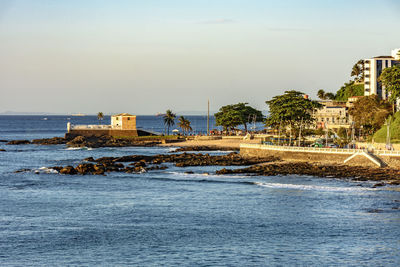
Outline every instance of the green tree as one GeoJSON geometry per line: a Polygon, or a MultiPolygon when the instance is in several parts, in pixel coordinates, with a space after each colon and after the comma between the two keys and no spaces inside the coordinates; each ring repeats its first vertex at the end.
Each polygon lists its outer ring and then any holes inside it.
{"type": "Polygon", "coordinates": [[[330,92],[326,92],[322,89],[318,90],[317,94],[318,98],[322,99],[320,100],[325,100],[329,99],[330,100],[334,100],[335,98],[335,94],[334,94],[330,92]]]}
{"type": "Polygon", "coordinates": [[[317,109],[323,106],[316,101],[313,101],[304,97],[304,93],[294,90],[289,91],[285,91],[284,95],[275,96],[270,100],[265,102],[269,107],[269,115],[266,119],[266,125],[274,127],[281,125],[285,127],[289,125],[291,130],[296,127],[299,128],[301,121],[305,125],[309,125],[315,120],[313,116],[313,112],[317,109]]]}
{"type": "Polygon", "coordinates": [[[325,98],[330,100],[334,100],[335,98],[335,94],[334,94],[330,92],[329,92],[325,94],[325,98]]]}
{"type": "Polygon", "coordinates": [[[381,80],[383,87],[384,85],[389,94],[390,95],[389,100],[393,105],[393,114],[394,112],[394,105],[397,99],[400,98],[400,66],[392,66],[394,67],[385,68],[379,78],[379,82],[381,80]]]}
{"type": "Polygon", "coordinates": [[[169,109],[165,112],[167,113],[163,116],[164,124],[167,128],[168,129],[167,132],[169,136],[169,131],[170,127],[174,125],[175,123],[176,114],[175,114],[169,109]]]}
{"type": "Polygon", "coordinates": [[[182,129],[183,135],[184,135],[190,131],[192,131],[191,122],[189,120],[182,116],[180,116],[179,119],[179,121],[177,125],[182,129]]]}
{"type": "Polygon", "coordinates": [[[347,101],[349,97],[356,96],[363,96],[364,94],[364,85],[362,84],[355,84],[354,81],[348,81],[350,82],[344,84],[336,93],[335,100],[340,101],[347,101]]]}
{"type": "Polygon", "coordinates": [[[354,77],[354,81],[361,82],[364,80],[364,60],[360,60],[352,67],[351,76],[352,77],[354,77]]]}
{"type": "Polygon", "coordinates": [[[256,122],[262,122],[264,119],[262,112],[248,105],[248,103],[237,103],[239,104],[228,105],[221,107],[218,112],[214,114],[216,121],[216,126],[222,126],[226,131],[233,130],[236,126],[240,125],[244,126],[246,133],[247,131],[247,123],[254,118],[256,122]]]}
{"type": "Polygon", "coordinates": [[[99,112],[98,111],[97,118],[99,122],[100,125],[100,120],[101,122],[104,118],[104,116],[103,112],[99,112]]]}
{"type": "Polygon", "coordinates": [[[318,90],[317,94],[318,98],[322,99],[320,100],[325,100],[326,98],[325,91],[323,89],[319,89],[321,90],[318,90]]]}
{"type": "Polygon", "coordinates": [[[376,95],[372,95],[363,97],[356,101],[353,106],[349,109],[349,113],[355,123],[356,128],[360,128],[362,126],[364,130],[363,131],[368,134],[373,134],[377,130],[384,124],[385,120],[389,115],[391,109],[390,104],[382,100],[376,95]]]}

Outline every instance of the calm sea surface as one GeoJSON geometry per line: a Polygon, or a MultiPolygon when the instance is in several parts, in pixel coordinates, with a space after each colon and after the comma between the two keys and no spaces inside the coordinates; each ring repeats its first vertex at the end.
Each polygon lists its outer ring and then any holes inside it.
{"type": "MultiPolygon", "coordinates": [[[[123,148],[67,149],[64,145],[48,146],[27,145],[10,146],[0,143],[0,148],[8,151],[0,153],[0,266],[60,266],[64,265],[105,266],[286,266],[400,266],[400,193],[397,187],[371,188],[371,183],[357,183],[343,180],[298,176],[252,177],[240,176],[218,176],[211,174],[221,167],[197,167],[177,168],[170,164],[168,169],[141,174],[110,173],[105,176],[64,176],[49,172],[45,166],[76,165],[85,157],[120,156],[124,155],[169,153],[169,148],[123,148]],[[24,173],[13,173],[19,168],[29,168],[36,171],[24,173]],[[190,170],[195,174],[184,174],[190,170]]],[[[0,139],[29,139],[63,136],[68,121],[78,124],[97,124],[96,116],[75,117],[59,116],[0,116],[0,139]]],[[[162,118],[152,116],[138,116],[138,126],[155,131],[163,132],[162,118]]],[[[206,117],[189,117],[195,130],[204,132],[206,127],[206,117]]]]}

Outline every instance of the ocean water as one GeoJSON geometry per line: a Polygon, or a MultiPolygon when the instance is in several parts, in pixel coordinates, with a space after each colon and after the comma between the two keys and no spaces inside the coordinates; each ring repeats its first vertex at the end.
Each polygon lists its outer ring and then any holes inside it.
{"type": "MultiPolygon", "coordinates": [[[[168,153],[170,148],[142,148],[138,147],[83,149],[67,149],[64,145],[48,146],[27,145],[10,146],[0,143],[0,148],[8,151],[0,153],[0,266],[7,266],[259,266],[400,266],[400,196],[399,187],[372,188],[372,183],[304,176],[282,176],[266,177],[244,176],[217,176],[213,174],[219,167],[196,167],[178,168],[168,163],[169,169],[139,174],[111,173],[104,176],[64,176],[50,171],[44,167],[77,164],[86,157],[168,153]],[[19,168],[28,168],[34,171],[22,173],[13,173],[19,168]],[[184,174],[192,170],[195,174],[184,174]]],[[[43,116],[0,116],[0,139],[28,139],[50,137],[63,135],[68,116],[47,116],[47,120],[43,120],[43,116]]],[[[145,128],[164,130],[160,117],[138,117],[138,124],[145,128]]],[[[69,118],[72,123],[97,124],[95,116],[69,118]]],[[[197,123],[199,132],[205,130],[205,117],[190,118],[197,123]]],[[[209,152],[216,154],[225,152],[209,152]]]]}

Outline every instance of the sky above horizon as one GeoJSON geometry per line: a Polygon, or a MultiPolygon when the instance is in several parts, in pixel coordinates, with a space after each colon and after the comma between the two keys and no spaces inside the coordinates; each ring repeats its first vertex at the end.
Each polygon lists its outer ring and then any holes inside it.
{"type": "Polygon", "coordinates": [[[292,89],[304,92],[314,98],[319,89],[335,92],[350,79],[351,68],[358,59],[390,54],[392,49],[400,47],[400,0],[329,0],[325,1],[309,0],[305,1],[233,0],[194,1],[188,0],[105,1],[0,0],[0,111],[67,113],[96,113],[101,111],[107,114],[125,112],[136,114],[153,114],[170,109],[176,112],[193,111],[206,112],[208,98],[212,111],[218,110],[222,105],[245,102],[261,110],[267,110],[265,102],[274,96],[292,89]]]}

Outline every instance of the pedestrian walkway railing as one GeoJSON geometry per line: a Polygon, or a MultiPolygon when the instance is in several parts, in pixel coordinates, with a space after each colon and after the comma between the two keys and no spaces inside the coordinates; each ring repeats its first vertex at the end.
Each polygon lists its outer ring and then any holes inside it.
{"type": "Polygon", "coordinates": [[[345,154],[349,155],[357,153],[367,152],[371,153],[375,155],[384,156],[400,156],[400,151],[385,150],[363,149],[358,149],[336,148],[328,148],[308,147],[286,146],[280,146],[264,144],[251,144],[243,143],[245,144],[240,144],[240,148],[249,148],[265,150],[283,151],[313,153],[341,154],[345,154]]]}
{"type": "Polygon", "coordinates": [[[74,130],[99,130],[110,129],[113,127],[110,125],[71,125],[71,129],[74,130]]]}

